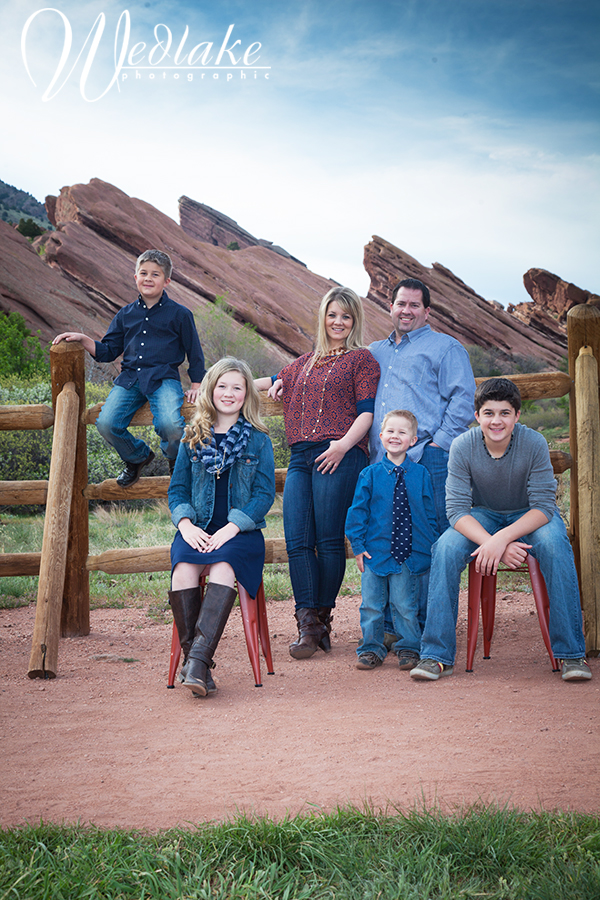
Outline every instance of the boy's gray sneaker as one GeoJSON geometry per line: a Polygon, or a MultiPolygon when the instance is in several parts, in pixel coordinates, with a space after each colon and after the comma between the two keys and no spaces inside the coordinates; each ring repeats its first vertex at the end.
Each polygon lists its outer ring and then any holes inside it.
{"type": "Polygon", "coordinates": [[[359,655],[356,665],[356,669],[366,670],[370,670],[382,665],[383,661],[375,652],[366,652],[359,655]]]}
{"type": "Polygon", "coordinates": [[[419,657],[416,653],[406,650],[401,650],[397,652],[398,660],[398,665],[401,670],[411,670],[416,666],[419,661],[419,657]]]}
{"type": "Polygon", "coordinates": [[[574,659],[562,659],[562,671],[561,676],[563,680],[589,680],[593,677],[588,664],[585,658],[576,658],[574,659]]]}
{"type": "Polygon", "coordinates": [[[386,648],[388,652],[392,650],[393,645],[398,642],[398,638],[395,634],[384,632],[384,636],[383,643],[386,648]]]}
{"type": "Polygon", "coordinates": [[[453,674],[453,666],[445,665],[433,659],[425,659],[419,661],[415,667],[410,672],[410,676],[418,680],[437,680],[441,677],[453,674]]]}

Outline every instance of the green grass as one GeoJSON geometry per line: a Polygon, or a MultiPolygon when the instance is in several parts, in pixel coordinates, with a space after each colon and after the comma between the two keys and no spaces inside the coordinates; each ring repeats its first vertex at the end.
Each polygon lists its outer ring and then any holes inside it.
{"type": "Polygon", "coordinates": [[[221,824],[165,831],[157,834],[40,824],[0,832],[0,899],[48,900],[102,900],[122,898],[206,900],[326,900],[450,900],[454,898],[487,898],[491,900],[593,900],[600,896],[600,820],[596,817],[566,813],[523,813],[513,810],[476,807],[446,817],[437,811],[414,811],[397,815],[377,815],[348,808],[329,815],[293,818],[281,822],[243,817],[221,824]]]}
{"type": "MultiPolygon", "coordinates": [[[[90,512],[90,556],[110,549],[169,545],[173,541],[174,531],[166,500],[161,500],[132,508],[126,504],[106,506],[99,505],[90,512]]],[[[147,607],[148,615],[157,621],[168,621],[167,595],[170,585],[170,572],[164,572],[111,575],[101,572],[91,572],[90,577],[90,608],[147,607]]],[[[11,511],[0,514],[0,553],[36,552],[41,550],[44,524],[43,514],[36,515],[15,513],[11,511]]],[[[28,605],[37,599],[38,577],[0,577],[0,608],[11,608],[28,605]]],[[[287,564],[265,566],[264,574],[265,593],[268,599],[283,600],[293,596],[287,564]]],[[[267,518],[266,537],[283,537],[283,526],[280,498],[277,498],[273,511],[267,518]]]]}

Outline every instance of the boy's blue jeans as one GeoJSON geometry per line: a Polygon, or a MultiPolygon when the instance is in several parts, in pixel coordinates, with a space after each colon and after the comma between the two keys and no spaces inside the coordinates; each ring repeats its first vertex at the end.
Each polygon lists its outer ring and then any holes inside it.
{"type": "Polygon", "coordinates": [[[405,564],[400,572],[384,576],[376,575],[365,565],[365,570],[362,576],[362,600],[360,608],[360,622],[363,638],[357,650],[357,655],[371,651],[384,660],[388,652],[383,643],[384,633],[384,611],[388,608],[391,613],[395,634],[401,636],[392,648],[393,651],[406,650],[419,654],[421,631],[418,619],[419,597],[422,576],[411,573],[405,564]]]}
{"type": "Polygon", "coordinates": [[[183,401],[183,390],[180,382],[174,379],[165,379],[156,391],[147,396],[141,393],[137,381],[129,390],[118,385],[113,386],[96,422],[100,434],[116,451],[124,462],[136,464],[143,462],[149,455],[150,449],[146,443],[129,432],[128,427],[135,412],[148,401],[152,412],[155,430],[161,439],[161,450],[168,459],[176,460],[185,421],[180,412],[183,401]]]}
{"type": "MultiPolygon", "coordinates": [[[[582,627],[582,617],[576,572],[571,548],[563,521],[557,509],[552,520],[519,540],[533,547],[528,552],[538,560],[548,590],[549,602],[549,631],[554,657],[568,659],[585,657],[585,643],[582,627]]],[[[453,528],[449,528],[433,546],[427,609],[427,617],[422,639],[420,655],[422,659],[433,659],[445,665],[454,665],[456,651],[456,627],[461,572],[471,559],[471,554],[477,545],[466,538],[453,528]]],[[[475,506],[470,512],[491,535],[519,519],[527,510],[516,511],[506,514],[475,506]]]]}
{"type": "MultiPolygon", "coordinates": [[[[426,444],[420,462],[429,472],[432,482],[438,531],[440,535],[450,526],[446,516],[445,497],[445,486],[447,477],[449,453],[440,447],[434,447],[430,444],[426,444]]],[[[427,578],[422,584],[419,605],[419,621],[422,629],[425,623],[427,604],[427,578]]],[[[385,632],[398,635],[398,632],[392,630],[391,613],[386,609],[385,632]]]]}

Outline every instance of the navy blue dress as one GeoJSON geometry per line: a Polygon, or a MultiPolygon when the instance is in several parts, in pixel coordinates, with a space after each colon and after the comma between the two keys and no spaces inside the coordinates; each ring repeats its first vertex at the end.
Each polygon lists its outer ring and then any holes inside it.
{"type": "MultiPolygon", "coordinates": [[[[172,571],[179,561],[197,565],[209,565],[219,562],[226,562],[233,568],[236,579],[246,590],[251,597],[255,597],[262,580],[265,555],[264,537],[260,529],[240,532],[215,551],[207,552],[200,551],[187,544],[178,529],[171,547],[171,557],[172,571]]],[[[215,491],[215,502],[212,519],[206,529],[206,533],[213,534],[227,524],[229,471],[227,470],[216,480],[215,491]]],[[[216,434],[215,437],[218,449],[226,434],[216,434]]]]}

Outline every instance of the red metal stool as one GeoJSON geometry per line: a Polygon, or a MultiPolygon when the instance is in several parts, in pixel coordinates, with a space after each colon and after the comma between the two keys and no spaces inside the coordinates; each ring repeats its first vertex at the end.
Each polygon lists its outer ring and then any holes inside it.
{"type": "MultiPolygon", "coordinates": [[[[259,589],[255,598],[250,597],[247,591],[238,583],[237,587],[247,648],[255,680],[255,687],[262,687],[261,678],[259,652],[259,640],[268,668],[268,674],[274,674],[268,626],[264,588],[262,580],[259,589]]],[[[181,649],[177,629],[174,622],[173,627],[169,669],[168,688],[174,688],[176,675],[181,653],[181,649]]],[[[200,584],[203,598],[206,582],[206,576],[202,574],[200,584]]]]}
{"type": "MultiPolygon", "coordinates": [[[[485,576],[475,571],[475,561],[469,564],[467,646],[467,672],[473,672],[473,663],[477,642],[480,604],[484,645],[484,659],[490,659],[490,647],[494,628],[496,597],[496,575],[485,576]]],[[[546,585],[537,560],[527,553],[526,562],[530,577],[542,636],[551,661],[552,669],[556,672],[560,670],[552,651],[549,633],[549,601],[546,585]]],[[[525,564],[516,570],[504,569],[500,571],[524,571],[525,564]]]]}

